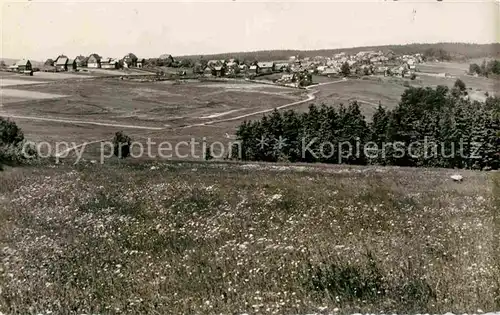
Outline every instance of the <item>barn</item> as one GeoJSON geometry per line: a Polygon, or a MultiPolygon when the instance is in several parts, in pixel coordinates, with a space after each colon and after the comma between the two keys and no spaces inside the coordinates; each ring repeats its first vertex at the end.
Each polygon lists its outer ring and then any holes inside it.
{"type": "Polygon", "coordinates": [[[258,71],[260,74],[264,74],[273,73],[274,71],[275,66],[274,62],[259,62],[258,65],[258,71]]]}
{"type": "Polygon", "coordinates": [[[101,68],[101,59],[99,55],[95,54],[91,54],[88,59],[87,62],[87,67],[90,68],[101,68]]]}
{"type": "Polygon", "coordinates": [[[23,60],[18,61],[15,65],[14,69],[18,69],[16,70],[20,72],[28,71],[32,71],[32,65],[30,61],[26,59],[21,59],[23,60]]]}
{"type": "Polygon", "coordinates": [[[257,65],[251,65],[248,70],[248,74],[253,74],[251,75],[255,74],[255,75],[259,73],[259,66],[257,65]]]}
{"type": "Polygon", "coordinates": [[[83,56],[77,56],[75,59],[76,67],[78,68],[82,68],[87,66],[87,58],[83,56]]]}
{"type": "Polygon", "coordinates": [[[106,69],[118,69],[119,67],[119,63],[117,60],[110,58],[102,58],[100,62],[101,66],[101,68],[106,69]]]}
{"type": "Polygon", "coordinates": [[[139,68],[143,68],[146,62],[145,58],[138,58],[136,66],[139,68]]]}
{"type": "Polygon", "coordinates": [[[132,53],[128,53],[128,54],[124,56],[123,60],[124,66],[129,67],[137,67],[137,65],[138,59],[136,55],[132,53]]]}
{"type": "Polygon", "coordinates": [[[225,76],[226,68],[223,66],[218,65],[220,66],[216,66],[213,68],[213,72],[214,76],[218,77],[222,77],[225,76]]]}
{"type": "Polygon", "coordinates": [[[170,64],[170,66],[173,62],[174,64],[174,57],[173,59],[172,55],[168,54],[162,54],[161,56],[160,54],[159,60],[160,60],[164,63],[170,64]]]}
{"type": "Polygon", "coordinates": [[[70,71],[76,71],[77,69],[77,64],[75,59],[68,59],[67,66],[67,70],[70,71]]]}
{"type": "Polygon", "coordinates": [[[55,66],[57,71],[67,71],[68,69],[68,58],[64,56],[60,56],[56,59],[55,64],[55,66]]]}

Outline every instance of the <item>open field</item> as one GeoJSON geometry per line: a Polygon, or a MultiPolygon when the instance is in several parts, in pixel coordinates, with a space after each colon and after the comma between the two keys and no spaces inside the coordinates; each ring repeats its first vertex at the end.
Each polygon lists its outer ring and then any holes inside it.
{"type": "Polygon", "coordinates": [[[4,110],[17,115],[56,115],[61,118],[73,118],[97,120],[160,126],[166,125],[178,126],[200,122],[203,118],[212,114],[228,112],[228,116],[281,105],[300,99],[301,92],[291,89],[245,83],[223,84],[206,82],[177,84],[171,81],[142,83],[115,79],[99,79],[67,82],[60,82],[51,85],[32,87],[26,86],[18,87],[18,91],[38,91],[42,90],[46,93],[69,95],[70,97],[58,100],[20,103],[12,104],[4,103],[4,110]]]}
{"type": "MultiPolygon", "coordinates": [[[[217,81],[200,81],[196,80],[176,81],[142,82],[138,79],[120,80],[119,75],[113,78],[107,77],[57,73],[37,73],[32,77],[2,72],[1,108],[0,114],[10,117],[20,125],[28,139],[47,142],[66,141],[78,143],[95,142],[87,147],[88,152],[98,153],[100,149],[99,139],[110,139],[115,132],[121,130],[133,136],[133,140],[144,141],[149,136],[157,143],[164,141],[188,141],[193,138],[209,142],[218,141],[227,141],[226,134],[233,135],[238,125],[245,120],[257,119],[270,110],[282,107],[304,111],[311,103],[331,105],[347,104],[352,100],[358,101],[365,116],[370,119],[379,103],[391,109],[398,103],[406,82],[413,86],[434,86],[440,84],[452,86],[456,79],[420,74],[415,82],[406,79],[374,76],[361,79],[340,80],[321,77],[320,85],[303,90],[235,80],[217,81]]],[[[485,99],[485,91],[497,91],[497,81],[463,75],[463,81],[472,89],[468,92],[476,99],[485,99]]],[[[91,153],[88,158],[96,158],[91,153]]],[[[117,73],[110,70],[102,70],[108,72],[117,73]]]]}
{"type": "Polygon", "coordinates": [[[72,79],[82,79],[95,77],[88,73],[80,72],[76,73],[64,72],[52,73],[54,72],[34,72],[32,76],[10,72],[0,72],[0,86],[16,85],[31,84],[35,83],[26,83],[32,81],[37,83],[50,82],[72,79]],[[13,80],[17,84],[8,83],[13,80]]]}
{"type": "Polygon", "coordinates": [[[315,312],[345,314],[357,312],[378,313],[474,313],[498,310],[499,268],[498,246],[499,232],[499,186],[493,187],[494,173],[463,171],[464,183],[453,183],[449,177],[454,170],[298,165],[184,163],[143,163],[111,161],[103,165],[84,164],[73,167],[62,165],[49,168],[19,168],[5,171],[0,178],[0,239],[2,251],[0,278],[0,312],[7,314],[91,314],[307,314],[315,312]]]}
{"type": "Polygon", "coordinates": [[[350,101],[357,100],[363,113],[366,117],[371,118],[377,107],[379,102],[384,106],[390,109],[396,106],[399,101],[401,95],[406,88],[400,82],[390,82],[381,78],[372,77],[365,80],[357,79],[355,80],[351,79],[344,81],[340,81],[334,84],[325,84],[312,88],[318,91],[315,95],[316,99],[310,102],[297,107],[299,111],[307,111],[309,104],[324,104],[330,106],[337,106],[342,103],[347,106],[350,101]]]}
{"type": "Polygon", "coordinates": [[[488,92],[492,95],[500,92],[500,81],[498,80],[490,79],[482,77],[475,77],[466,74],[469,69],[469,63],[463,63],[441,62],[439,63],[428,63],[417,66],[420,71],[417,75],[423,86],[435,86],[440,84],[443,85],[452,86],[457,78],[461,79],[466,85],[468,87],[475,91],[478,90],[484,92],[488,92]],[[450,77],[437,77],[436,74],[443,74],[444,72],[452,76],[450,77]]]}
{"type": "Polygon", "coordinates": [[[43,100],[57,98],[67,97],[67,95],[53,94],[34,91],[24,91],[13,89],[1,89],[0,94],[1,104],[20,102],[28,100],[43,100]]]}
{"type": "Polygon", "coordinates": [[[469,63],[447,62],[429,62],[427,63],[416,65],[420,72],[437,73],[447,73],[451,75],[462,75],[466,73],[469,69],[469,63]]]}
{"type": "Polygon", "coordinates": [[[0,85],[1,87],[12,86],[20,85],[33,84],[38,84],[45,83],[42,81],[23,80],[18,78],[12,79],[2,78],[0,81],[0,85]]]}

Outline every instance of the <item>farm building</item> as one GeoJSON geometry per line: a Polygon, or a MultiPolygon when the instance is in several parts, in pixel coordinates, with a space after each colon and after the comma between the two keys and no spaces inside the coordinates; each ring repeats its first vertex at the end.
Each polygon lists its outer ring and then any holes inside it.
{"type": "Polygon", "coordinates": [[[226,66],[226,73],[229,75],[234,75],[238,74],[240,69],[238,64],[236,62],[232,61],[232,62],[230,61],[226,66]]]}
{"type": "Polygon", "coordinates": [[[128,68],[131,67],[137,67],[137,63],[138,59],[136,55],[132,53],[128,53],[128,54],[124,56],[123,61],[124,67],[128,68]]]}
{"type": "Polygon", "coordinates": [[[379,66],[375,68],[374,71],[375,74],[387,76],[388,74],[388,72],[389,68],[385,66],[379,66]]]}
{"type": "Polygon", "coordinates": [[[221,64],[217,65],[212,65],[214,66],[209,65],[205,68],[204,73],[205,76],[211,76],[222,77],[226,75],[226,67],[223,65],[219,65],[221,64]]]}
{"type": "Polygon", "coordinates": [[[263,74],[273,73],[275,65],[274,62],[259,62],[258,65],[258,73],[263,74]]]}
{"type": "Polygon", "coordinates": [[[259,66],[257,65],[251,65],[248,70],[248,74],[258,74],[259,72],[259,66]]]}
{"type": "Polygon", "coordinates": [[[75,71],[77,70],[77,66],[76,61],[75,59],[68,59],[67,64],[67,71],[75,71]]]}
{"type": "Polygon", "coordinates": [[[328,67],[324,66],[318,66],[316,69],[317,72],[319,73],[323,73],[326,69],[328,67]]]}
{"type": "Polygon", "coordinates": [[[119,67],[119,63],[117,60],[110,58],[102,58],[100,64],[101,62],[101,68],[106,69],[118,69],[119,67]]]}
{"type": "Polygon", "coordinates": [[[339,72],[338,68],[332,68],[328,67],[330,68],[325,68],[323,72],[320,74],[328,76],[332,75],[336,75],[340,73],[339,72]]]}
{"type": "Polygon", "coordinates": [[[145,58],[138,58],[136,66],[139,68],[143,68],[146,62],[145,58]]]}
{"type": "Polygon", "coordinates": [[[87,58],[84,56],[77,56],[75,59],[75,61],[77,69],[80,68],[87,67],[87,58]]]}
{"type": "Polygon", "coordinates": [[[248,70],[248,66],[245,64],[240,64],[239,67],[239,71],[242,72],[247,72],[248,70]]]}
{"type": "Polygon", "coordinates": [[[23,59],[19,61],[11,68],[14,70],[16,70],[20,72],[28,71],[32,71],[32,65],[30,61],[26,59],[23,59]]]}
{"type": "Polygon", "coordinates": [[[284,72],[286,72],[290,70],[290,67],[289,63],[276,63],[275,66],[275,71],[284,72]]]}
{"type": "Polygon", "coordinates": [[[278,80],[278,82],[287,84],[292,83],[297,81],[297,75],[294,73],[290,74],[283,74],[281,78],[281,79],[278,80]]]}
{"type": "Polygon", "coordinates": [[[96,54],[91,54],[93,55],[90,55],[87,61],[87,67],[90,68],[101,68],[101,60],[100,56],[96,54]]]}
{"type": "Polygon", "coordinates": [[[226,73],[226,68],[223,66],[215,66],[213,69],[213,75],[217,77],[223,77],[226,73]]]}
{"type": "Polygon", "coordinates": [[[57,71],[67,71],[68,69],[68,58],[64,56],[60,56],[56,59],[55,64],[55,66],[57,71]]]}
{"type": "Polygon", "coordinates": [[[223,60],[209,60],[207,64],[207,66],[212,67],[218,66],[222,66],[226,65],[226,62],[223,60]]]}
{"type": "Polygon", "coordinates": [[[213,75],[213,69],[211,67],[207,66],[204,70],[203,72],[204,76],[205,76],[209,77],[213,75]]]}
{"type": "Polygon", "coordinates": [[[159,59],[165,63],[165,62],[170,63],[174,63],[174,57],[173,59],[172,55],[168,54],[163,54],[157,59],[159,59]]]}

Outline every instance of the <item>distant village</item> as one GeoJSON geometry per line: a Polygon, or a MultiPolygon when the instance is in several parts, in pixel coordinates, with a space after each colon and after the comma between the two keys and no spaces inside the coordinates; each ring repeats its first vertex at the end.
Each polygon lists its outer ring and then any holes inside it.
{"type": "Polygon", "coordinates": [[[423,55],[419,53],[411,55],[397,55],[392,52],[372,51],[362,51],[355,54],[339,53],[329,57],[323,56],[300,58],[300,56],[292,56],[287,60],[265,61],[241,61],[237,59],[219,60],[190,59],[176,60],[169,54],[164,54],[156,58],[139,58],[131,52],[122,58],[106,58],[94,53],[89,56],[78,56],[72,60],[63,54],[54,59],[49,59],[39,68],[32,66],[30,60],[24,59],[6,68],[10,71],[31,74],[35,71],[60,72],[73,71],[88,71],[92,69],[107,69],[111,70],[126,69],[141,69],[153,72],[159,75],[164,75],[163,68],[178,68],[178,75],[183,76],[189,74],[187,70],[191,70],[193,75],[208,77],[239,77],[254,78],[271,74],[282,74],[273,81],[288,85],[306,86],[312,83],[312,75],[320,75],[332,77],[339,76],[361,76],[372,75],[395,76],[412,78],[418,70],[417,65],[423,62],[423,55]]]}

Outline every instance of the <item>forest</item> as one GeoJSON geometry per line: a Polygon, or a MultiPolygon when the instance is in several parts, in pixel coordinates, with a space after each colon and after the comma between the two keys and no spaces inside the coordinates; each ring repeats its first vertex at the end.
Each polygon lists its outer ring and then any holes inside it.
{"type": "Polygon", "coordinates": [[[311,105],[307,112],[301,113],[291,110],[283,112],[275,111],[259,120],[242,122],[237,131],[237,136],[241,143],[241,159],[251,161],[286,162],[299,162],[366,165],[370,164],[419,167],[463,168],[485,170],[498,169],[500,165],[500,97],[488,97],[485,102],[472,101],[468,98],[465,84],[458,79],[453,88],[442,86],[421,88],[411,87],[405,90],[398,105],[391,110],[384,108],[383,104],[379,104],[378,109],[370,120],[362,115],[359,104],[355,101],[347,105],[340,104],[337,108],[323,105],[311,105]]]}
{"type": "MultiPolygon", "coordinates": [[[[500,44],[496,43],[492,44],[447,43],[439,43],[429,44],[413,43],[415,44],[399,45],[367,46],[363,47],[345,48],[314,50],[271,50],[248,52],[236,52],[206,55],[202,57],[207,60],[214,59],[225,59],[236,58],[240,60],[251,60],[265,61],[288,60],[290,56],[298,56],[302,58],[320,56],[330,56],[342,52],[349,54],[355,54],[361,51],[378,51],[387,52],[391,51],[397,55],[422,53],[425,57],[438,59],[443,61],[456,60],[463,61],[469,59],[490,57],[495,58],[500,57],[500,44]]],[[[178,56],[177,59],[199,59],[201,56],[178,56]]]]}

